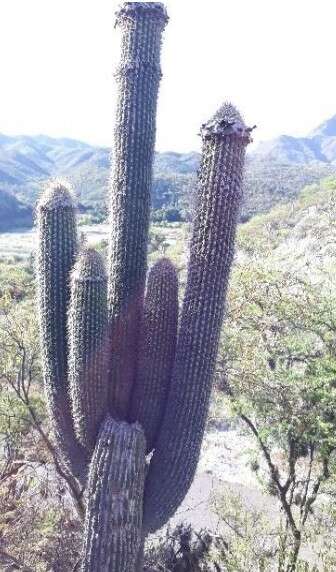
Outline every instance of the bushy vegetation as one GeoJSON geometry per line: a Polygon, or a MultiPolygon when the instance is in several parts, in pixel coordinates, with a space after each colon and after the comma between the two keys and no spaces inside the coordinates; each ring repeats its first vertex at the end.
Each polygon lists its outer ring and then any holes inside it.
{"type": "MultiPolygon", "coordinates": [[[[256,217],[240,227],[238,238],[239,251],[231,279],[230,296],[216,377],[216,395],[222,395],[234,421],[250,438],[250,465],[264,494],[275,500],[275,514],[253,509],[238,495],[218,494],[214,505],[223,525],[221,532],[192,530],[188,524],[169,530],[148,545],[145,564],[147,570],[172,572],[186,570],[242,572],[246,570],[316,572],[321,569],[330,572],[336,567],[335,516],[336,479],[335,450],[336,367],[335,212],[336,180],[330,177],[320,183],[306,188],[293,203],[277,207],[267,214],[256,217]]],[[[0,568],[6,569],[71,571],[77,568],[81,538],[81,499],[77,497],[57,464],[45,411],[41,379],[34,298],[33,260],[0,262],[0,447],[0,568]]],[[[163,225],[151,228],[150,257],[154,261],[162,252],[174,258],[180,271],[180,280],[183,285],[188,225],[163,225]]]]}
{"type": "MultiPolygon", "coordinates": [[[[335,180],[327,179],[317,186],[307,188],[293,205],[279,208],[243,227],[240,234],[240,244],[243,249],[232,276],[228,314],[217,370],[217,388],[226,396],[232,412],[255,442],[256,449],[251,464],[267,494],[275,496],[281,509],[278,522],[272,524],[272,534],[268,534],[268,571],[275,560],[280,571],[311,570],[302,553],[303,546],[309,541],[314,544],[312,531],[322,513],[321,500],[329,504],[335,495],[336,405],[336,293],[334,280],[336,265],[334,236],[335,194],[335,180]],[[305,249],[300,248],[300,241],[304,241],[305,249]]],[[[326,522],[318,542],[330,533],[326,522]]]]}

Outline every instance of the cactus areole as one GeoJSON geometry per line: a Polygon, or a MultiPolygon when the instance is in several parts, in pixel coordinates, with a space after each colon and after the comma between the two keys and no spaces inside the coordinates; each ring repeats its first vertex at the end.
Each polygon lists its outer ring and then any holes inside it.
{"type": "Polygon", "coordinates": [[[161,3],[127,2],[118,11],[116,22],[122,34],[121,63],[116,74],[118,97],[113,148],[110,199],[110,232],[107,270],[104,260],[94,249],[78,246],[74,203],[67,185],[60,181],[51,182],[39,201],[37,212],[39,238],[37,269],[40,327],[46,399],[60,463],[68,474],[85,488],[86,510],[82,562],[82,572],[130,572],[140,570],[145,536],[163,526],[174,513],[187,493],[196,471],[208,410],[212,380],[234,247],[235,233],[242,196],[242,180],[246,145],[251,141],[251,131],[231,104],[224,104],[210,121],[200,127],[203,146],[197,193],[197,208],[191,241],[186,288],[179,321],[177,272],[172,262],[165,258],[158,261],[149,272],[146,291],[148,230],[157,98],[161,75],[160,62],[161,36],[168,19],[165,9],[161,3]],[[146,459],[147,452],[153,452],[148,466],[146,459]]]}

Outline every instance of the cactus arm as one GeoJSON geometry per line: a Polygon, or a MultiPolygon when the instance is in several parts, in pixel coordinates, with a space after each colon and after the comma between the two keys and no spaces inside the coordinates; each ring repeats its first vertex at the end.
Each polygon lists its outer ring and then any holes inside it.
{"type": "Polygon", "coordinates": [[[93,450],[100,423],[106,414],[107,400],[106,358],[107,354],[107,276],[101,256],[94,249],[87,248],[79,256],[72,273],[71,282],[71,296],[68,329],[68,334],[70,342],[69,359],[69,383],[75,431],[78,441],[88,453],[93,450]]]}
{"type": "Polygon", "coordinates": [[[134,572],[137,558],[142,541],[142,511],[145,468],[145,438],[142,430],[138,424],[130,425],[125,422],[117,422],[108,416],[103,423],[97,441],[90,467],[88,485],[88,501],[85,526],[82,572],[134,572]]]}
{"type": "Polygon", "coordinates": [[[131,420],[139,422],[144,429],[147,443],[147,451],[151,451],[155,445],[155,440],[158,433],[167,399],[176,349],[178,313],[178,281],[175,267],[166,257],[158,261],[149,272],[142,324],[140,332],[139,356],[137,377],[132,396],[131,420]]]}
{"type": "Polygon", "coordinates": [[[52,427],[58,450],[63,461],[69,470],[77,476],[82,475],[83,452],[75,438],[68,395],[67,378],[68,368],[67,327],[67,307],[70,296],[70,273],[74,263],[77,245],[75,214],[72,198],[68,189],[61,183],[56,181],[50,185],[42,195],[37,206],[38,233],[39,239],[37,257],[37,284],[41,339],[41,348],[46,400],[52,427]]]}
{"type": "Polygon", "coordinates": [[[224,310],[225,297],[233,254],[235,231],[240,203],[245,147],[249,140],[249,132],[235,109],[228,104],[223,106],[213,119],[202,128],[203,148],[199,185],[198,208],[192,238],[186,290],[182,309],[181,322],[171,387],[165,414],[146,482],[144,512],[144,526],[146,532],[152,532],[161,527],[173,514],[185,496],[193,479],[198,462],[208,408],[213,373],[224,310]]]}
{"type": "Polygon", "coordinates": [[[110,203],[110,216],[111,232],[109,244],[109,284],[108,301],[112,354],[110,368],[110,407],[116,416],[126,418],[129,406],[129,400],[134,380],[137,355],[137,342],[140,317],[143,301],[146,273],[150,196],[155,136],[155,121],[158,89],[161,76],[160,61],[161,35],[168,17],[161,3],[126,2],[117,14],[117,24],[122,30],[121,63],[116,75],[118,86],[118,94],[112,163],[110,203]]]}

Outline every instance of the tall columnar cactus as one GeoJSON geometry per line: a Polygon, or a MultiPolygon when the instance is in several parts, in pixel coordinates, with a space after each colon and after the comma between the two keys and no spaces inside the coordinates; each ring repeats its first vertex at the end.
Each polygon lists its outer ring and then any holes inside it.
{"type": "Polygon", "coordinates": [[[165,404],[168,396],[176,347],[178,312],[178,280],[175,266],[167,259],[163,258],[154,265],[148,275],[146,296],[144,306],[139,347],[139,356],[136,382],[132,393],[130,414],[133,421],[139,421],[143,427],[145,432],[148,452],[152,450],[156,441],[164,411],[165,404]]]}
{"type": "Polygon", "coordinates": [[[203,148],[197,202],[197,210],[191,243],[187,282],[181,316],[181,322],[168,401],[156,443],[156,449],[149,471],[146,484],[144,523],[147,532],[159,529],[176,510],[186,494],[193,479],[199,457],[208,408],[211,386],[224,310],[225,298],[233,255],[235,232],[242,195],[242,177],[246,145],[251,137],[238,112],[229,104],[225,104],[212,119],[202,127],[203,148]]]}
{"type": "Polygon", "coordinates": [[[67,388],[68,358],[67,333],[67,313],[70,297],[70,285],[69,276],[74,263],[77,249],[77,237],[74,208],[71,194],[61,181],[55,181],[47,189],[42,196],[37,207],[37,215],[39,235],[39,244],[37,258],[38,288],[40,324],[42,343],[42,360],[44,373],[46,397],[52,426],[59,451],[66,466],[75,473],[81,472],[83,451],[74,436],[73,425],[67,388]]]}
{"type": "Polygon", "coordinates": [[[167,20],[167,13],[160,3],[126,2],[118,14],[117,23],[122,29],[121,62],[116,74],[118,89],[118,97],[112,159],[110,210],[111,233],[109,247],[109,310],[111,343],[112,347],[110,375],[110,406],[115,415],[123,417],[127,415],[129,399],[135,379],[138,346],[139,322],[145,286],[150,196],[152,177],[152,165],[155,137],[155,120],[158,90],[161,76],[160,59],[161,35],[167,20]]]}
{"type": "Polygon", "coordinates": [[[92,249],[87,249],[79,255],[71,277],[71,292],[70,307],[68,322],[69,350],[69,386],[71,394],[72,410],[75,431],[78,441],[83,448],[90,452],[94,447],[100,424],[104,418],[107,411],[108,386],[107,381],[107,355],[108,350],[107,329],[107,277],[103,261],[100,255],[92,249]]]}
{"type": "Polygon", "coordinates": [[[82,483],[86,483],[86,511],[82,566],[84,572],[130,572],[141,569],[141,554],[145,537],[166,523],[182,501],[194,477],[203,436],[234,245],[235,232],[242,195],[242,178],[245,149],[250,140],[250,132],[233,106],[226,103],[211,120],[202,126],[203,151],[198,184],[197,212],[191,240],[187,282],[178,330],[178,285],[175,267],[168,259],[159,260],[149,272],[145,294],[146,258],[157,94],[161,72],[159,63],[161,35],[167,20],[165,9],[158,3],[126,2],[118,13],[117,22],[122,30],[122,63],[117,74],[119,93],[112,164],[110,219],[109,267],[106,274],[103,260],[94,249],[77,247],[74,210],[70,193],[61,183],[52,184],[40,200],[38,210],[39,233],[38,277],[41,332],[46,392],[51,420],[63,464],[82,483]],[[145,454],[150,451],[152,456],[148,466],[145,454]]]}

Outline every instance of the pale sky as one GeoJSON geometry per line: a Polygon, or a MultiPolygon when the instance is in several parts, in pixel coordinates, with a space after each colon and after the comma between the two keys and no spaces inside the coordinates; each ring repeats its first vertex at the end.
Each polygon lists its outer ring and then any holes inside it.
{"type": "MultiPolygon", "coordinates": [[[[200,124],[208,119],[222,102],[228,99],[238,106],[248,125],[258,124],[254,139],[263,140],[282,134],[303,135],[336,112],[336,0],[166,0],[170,20],[165,32],[162,57],[163,78],[159,98],[157,133],[157,150],[196,151],[200,143],[198,133],[200,124]]],[[[0,0],[0,134],[45,134],[58,137],[70,137],[100,145],[111,145],[115,91],[112,73],[118,58],[118,31],[114,29],[114,12],[119,3],[114,0],[0,0]]]]}

